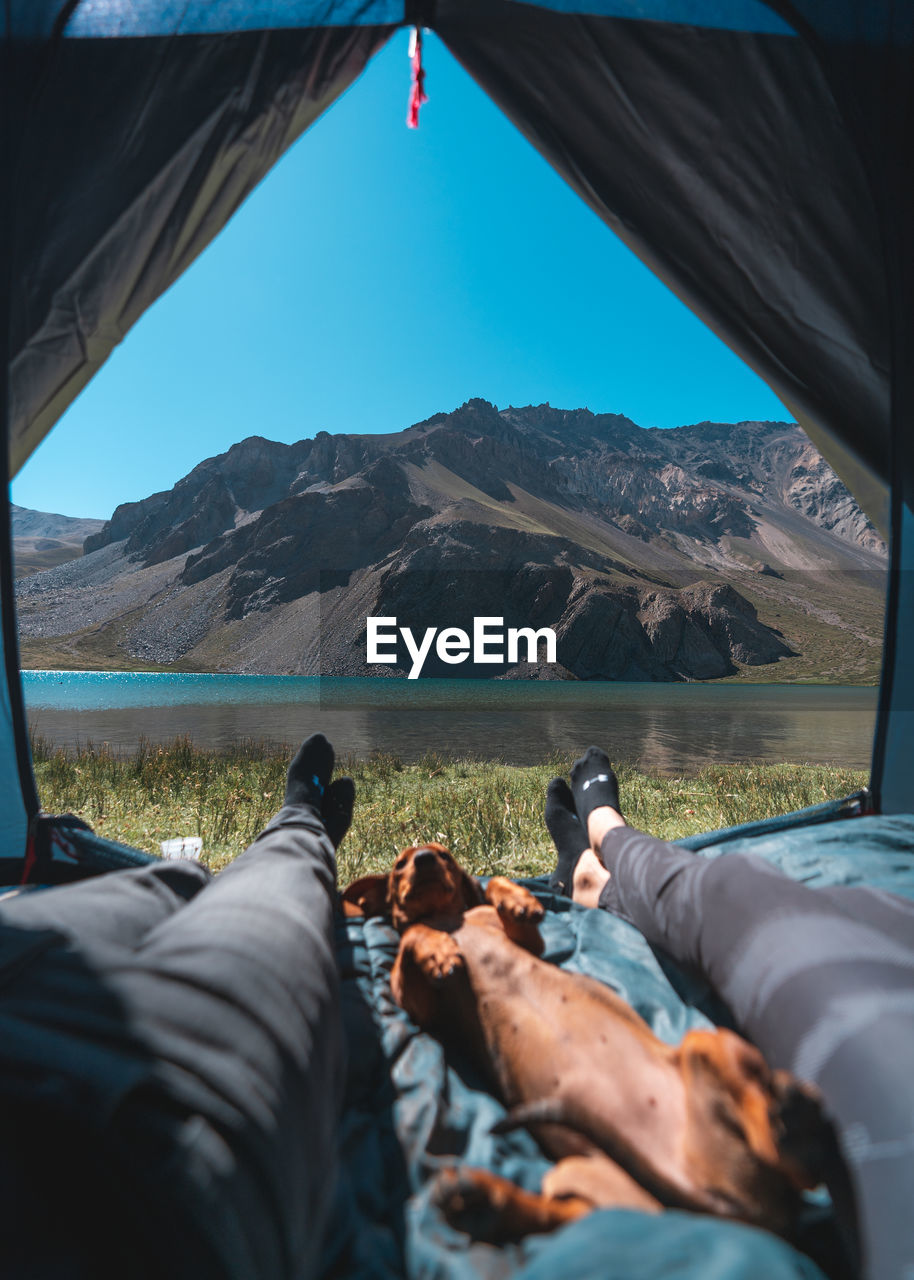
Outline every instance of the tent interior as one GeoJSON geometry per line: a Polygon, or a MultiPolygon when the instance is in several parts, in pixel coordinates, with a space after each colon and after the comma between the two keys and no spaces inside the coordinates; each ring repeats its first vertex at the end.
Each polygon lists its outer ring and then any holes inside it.
{"type": "MultiPolygon", "coordinates": [[[[814,0],[588,0],[587,4],[447,1],[415,5],[389,0],[223,0],[219,3],[107,0],[48,0],[7,5],[4,15],[4,165],[5,404],[10,476],[17,470],[147,307],[186,269],[290,144],[335,100],[400,25],[429,27],[529,140],[617,235],[775,391],[883,533],[890,534],[891,552],[883,672],[871,778],[872,804],[883,813],[905,809],[913,688],[902,648],[914,625],[914,594],[903,571],[910,559],[911,414],[911,214],[912,51],[914,16],[907,6],[851,0],[828,4],[814,0]]],[[[4,686],[0,746],[4,850],[19,858],[39,806],[30,767],[18,667],[9,550],[3,553],[4,686]]]]}
{"type": "MultiPolygon", "coordinates": [[[[793,831],[800,842],[827,820],[875,814],[871,844],[855,822],[829,821],[832,842],[857,879],[879,880],[888,851],[897,861],[914,847],[903,815],[910,810],[910,762],[914,759],[914,8],[891,0],[10,0],[1,13],[4,488],[139,317],[180,276],[293,142],[358,76],[392,33],[406,24],[430,29],[580,196],[660,278],[773,388],[891,544],[880,704],[867,797],[821,807],[748,832],[713,833],[706,846],[793,831]]],[[[54,882],[140,861],[146,856],[41,816],[29,752],[19,671],[8,511],[1,547],[4,679],[0,684],[0,827],[3,884],[18,884],[24,875],[54,882]]],[[[526,1276],[560,1274],[564,1264],[545,1252],[525,1260],[526,1276]]],[[[798,1262],[772,1260],[765,1275],[813,1275],[798,1262]]],[[[366,1274],[399,1274],[376,1240],[373,1267],[366,1274]]],[[[595,1266],[605,1255],[596,1237],[580,1229],[595,1266]]],[[[359,1162],[378,1160],[382,1153],[359,1147],[359,1162]]]]}

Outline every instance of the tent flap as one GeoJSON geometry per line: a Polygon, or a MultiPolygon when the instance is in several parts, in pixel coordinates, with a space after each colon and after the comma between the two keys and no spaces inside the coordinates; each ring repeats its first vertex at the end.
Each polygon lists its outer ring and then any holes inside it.
{"type": "Polygon", "coordinates": [[[473,25],[461,21],[459,0],[441,1],[437,28],[452,52],[596,213],[802,417],[840,475],[885,529],[889,471],[889,332],[882,247],[867,179],[815,55],[803,41],[783,35],[591,16],[566,17],[549,9],[495,0],[473,25]],[[830,458],[828,444],[837,438],[841,456],[830,458]]]}
{"type": "Polygon", "coordinates": [[[14,474],[143,312],[182,274],[294,140],[337,98],[391,33],[389,27],[331,28],[289,32],[260,32],[227,38],[60,40],[49,53],[44,82],[54,91],[38,92],[23,117],[16,164],[19,194],[13,231],[17,272],[11,300],[10,447],[14,474]]]}

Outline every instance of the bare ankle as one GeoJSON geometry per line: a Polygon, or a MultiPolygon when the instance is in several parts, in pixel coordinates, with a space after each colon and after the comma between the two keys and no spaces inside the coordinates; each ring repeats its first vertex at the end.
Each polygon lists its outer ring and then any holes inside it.
{"type": "Polygon", "coordinates": [[[602,806],[593,810],[588,817],[587,830],[592,849],[598,853],[604,837],[609,830],[627,825],[621,814],[616,810],[608,806],[602,806]]]}
{"type": "Polygon", "coordinates": [[[602,890],[611,877],[609,873],[592,850],[586,850],[581,854],[574,871],[572,897],[574,902],[587,907],[597,907],[602,890]]]}

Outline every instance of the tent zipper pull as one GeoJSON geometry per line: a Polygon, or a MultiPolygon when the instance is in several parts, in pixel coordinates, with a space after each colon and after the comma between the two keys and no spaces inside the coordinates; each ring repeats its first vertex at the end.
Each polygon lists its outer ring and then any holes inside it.
{"type": "Polygon", "coordinates": [[[422,32],[419,26],[414,26],[410,35],[408,55],[411,63],[411,85],[406,123],[409,128],[418,128],[420,107],[428,100],[424,88],[425,73],[422,63],[422,51],[423,43],[422,32]]]}

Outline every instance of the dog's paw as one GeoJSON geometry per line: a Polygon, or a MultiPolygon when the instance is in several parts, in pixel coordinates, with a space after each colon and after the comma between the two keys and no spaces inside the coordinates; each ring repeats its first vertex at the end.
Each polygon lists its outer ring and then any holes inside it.
{"type": "Polygon", "coordinates": [[[451,1226],[477,1239],[499,1244],[520,1240],[532,1233],[549,1232],[591,1210],[592,1204],[577,1197],[565,1201],[526,1191],[502,1177],[478,1168],[454,1167],[439,1174],[432,1188],[432,1202],[440,1209],[451,1226]]]}
{"type": "Polygon", "coordinates": [[[500,1219],[505,1207],[505,1188],[509,1185],[486,1171],[463,1167],[451,1167],[438,1174],[432,1186],[431,1197],[432,1204],[439,1209],[452,1227],[482,1240],[499,1236],[500,1219]]]}
{"type": "Polygon", "coordinates": [[[532,894],[520,897],[499,903],[497,909],[501,920],[509,919],[516,922],[536,925],[542,922],[545,914],[543,907],[532,894]]]}
{"type": "Polygon", "coordinates": [[[487,899],[496,909],[503,923],[507,921],[535,925],[541,922],[545,914],[543,906],[529,890],[503,877],[493,877],[489,882],[487,890],[487,899]]]}
{"type": "Polygon", "coordinates": [[[449,934],[417,925],[408,937],[409,943],[410,958],[426,979],[433,983],[444,982],[465,968],[465,960],[457,944],[449,934]]]}
{"type": "Polygon", "coordinates": [[[443,982],[465,968],[465,961],[463,955],[456,949],[454,952],[438,953],[424,958],[422,964],[423,973],[433,982],[443,982]]]}

